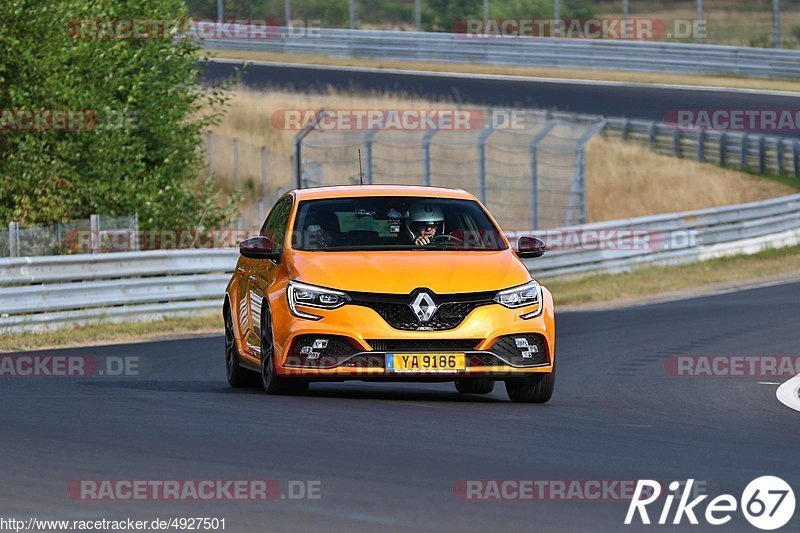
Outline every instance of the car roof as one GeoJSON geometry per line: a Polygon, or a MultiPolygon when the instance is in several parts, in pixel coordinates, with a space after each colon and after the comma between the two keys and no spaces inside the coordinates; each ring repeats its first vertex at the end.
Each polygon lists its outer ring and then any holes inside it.
{"type": "Polygon", "coordinates": [[[463,190],[439,187],[400,185],[348,185],[344,186],[330,186],[301,189],[296,189],[290,192],[299,200],[360,197],[389,196],[429,197],[476,200],[473,195],[463,190]]]}

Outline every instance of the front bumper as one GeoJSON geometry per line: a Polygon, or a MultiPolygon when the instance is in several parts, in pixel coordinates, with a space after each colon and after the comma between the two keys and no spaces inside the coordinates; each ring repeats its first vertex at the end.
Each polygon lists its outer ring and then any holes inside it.
{"type": "Polygon", "coordinates": [[[529,319],[520,318],[528,309],[509,309],[496,304],[475,308],[456,328],[444,331],[404,331],[393,328],[373,310],[363,306],[347,305],[334,310],[314,310],[322,319],[315,321],[296,318],[290,314],[284,299],[272,301],[277,367],[276,372],[287,377],[311,378],[318,380],[442,381],[473,377],[512,378],[536,373],[553,371],[555,351],[555,329],[551,294],[543,289],[543,311],[539,316],[529,319]],[[466,368],[449,371],[393,371],[386,358],[396,354],[424,354],[457,353],[465,355],[466,368]],[[313,360],[299,353],[304,341],[310,339],[342,339],[350,348],[338,347],[333,342],[328,350],[319,350],[313,360]],[[536,351],[523,357],[520,352],[532,350],[523,348],[515,352],[514,337],[538,338],[536,351]]]}

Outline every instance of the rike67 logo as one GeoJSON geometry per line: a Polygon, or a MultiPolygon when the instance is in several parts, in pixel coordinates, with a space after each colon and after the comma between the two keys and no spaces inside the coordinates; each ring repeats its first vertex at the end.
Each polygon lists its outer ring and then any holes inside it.
{"type": "MultiPolygon", "coordinates": [[[[705,519],[706,524],[717,526],[728,523],[739,508],[750,525],[762,530],[775,530],[784,526],[791,520],[795,509],[795,496],[791,486],[782,479],[774,476],[762,476],[751,481],[744,490],[739,501],[732,495],[724,494],[717,496],[706,503],[704,513],[701,505],[709,495],[699,495],[690,501],[694,479],[688,479],[682,491],[683,483],[672,481],[668,486],[669,492],[663,500],[663,506],[659,514],[652,518],[660,525],[670,524],[680,525],[684,517],[692,525],[699,524],[698,516],[705,519]],[[672,506],[677,496],[678,502],[673,514],[672,506]]],[[[629,526],[638,519],[643,524],[652,524],[648,511],[648,506],[655,503],[662,495],[662,488],[659,482],[652,480],[638,480],[624,523],[629,526]]],[[[657,511],[657,504],[651,507],[650,511],[657,511]]]]}

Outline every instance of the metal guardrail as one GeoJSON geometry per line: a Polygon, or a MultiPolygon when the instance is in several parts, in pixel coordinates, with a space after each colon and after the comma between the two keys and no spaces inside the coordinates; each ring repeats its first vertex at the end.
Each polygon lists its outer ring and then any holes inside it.
{"type": "Polygon", "coordinates": [[[606,118],[604,132],[616,137],[648,146],[656,152],[677,157],[692,158],[697,161],[748,170],[762,174],[771,173],[776,175],[787,174],[800,178],[800,139],[785,137],[734,131],[723,131],[704,129],[684,129],[668,123],[633,119],[613,118],[606,118]]]}
{"type": "MultiPolygon", "coordinates": [[[[173,315],[220,311],[225,286],[236,263],[237,249],[200,249],[193,250],[130,252],[111,254],[35,257],[0,259],[0,332],[56,328],[70,325],[150,319],[173,315]]],[[[533,274],[539,278],[600,272],[628,271],[645,264],[683,264],[728,255],[756,252],[766,248],[800,244],[800,194],[748,204],[590,224],[548,231],[564,237],[577,232],[584,238],[594,234],[595,239],[575,249],[552,250],[545,257],[526,261],[533,274]],[[604,249],[602,235],[622,231],[640,231],[656,244],[628,250],[604,249]]],[[[512,241],[520,233],[531,232],[507,232],[512,241]]]]}
{"type": "Polygon", "coordinates": [[[269,33],[270,38],[254,40],[205,39],[206,47],[213,49],[278,52],[417,61],[452,62],[467,62],[539,67],[593,69],[745,76],[771,78],[800,78],[800,51],[776,49],[623,40],[567,39],[532,37],[486,37],[464,34],[373,30],[323,29],[312,32],[292,32],[282,28],[269,33]]]}

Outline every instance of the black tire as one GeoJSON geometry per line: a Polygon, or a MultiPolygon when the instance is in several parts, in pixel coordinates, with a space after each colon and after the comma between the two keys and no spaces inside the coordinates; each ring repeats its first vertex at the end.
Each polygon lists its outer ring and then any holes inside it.
{"type": "Polygon", "coordinates": [[[223,310],[225,333],[225,346],[226,374],[229,385],[234,388],[238,388],[253,387],[259,384],[259,376],[254,372],[248,370],[240,366],[240,359],[234,337],[232,319],[229,307],[226,305],[223,310]]]}
{"type": "Polygon", "coordinates": [[[455,380],[455,389],[460,393],[467,394],[488,394],[492,392],[495,385],[495,381],[485,378],[479,378],[475,379],[455,380]]]}
{"type": "Polygon", "coordinates": [[[551,399],[553,393],[555,380],[555,371],[547,373],[539,373],[524,381],[506,381],[505,385],[507,393],[511,401],[517,403],[537,403],[541,404],[546,403],[551,399]]]}
{"type": "Polygon", "coordinates": [[[272,324],[269,308],[265,306],[262,312],[261,335],[261,349],[262,353],[261,364],[261,383],[266,393],[277,395],[295,395],[302,394],[308,391],[309,385],[308,381],[297,379],[287,379],[276,374],[274,366],[272,324]]]}

